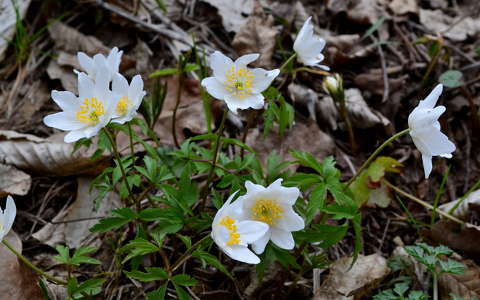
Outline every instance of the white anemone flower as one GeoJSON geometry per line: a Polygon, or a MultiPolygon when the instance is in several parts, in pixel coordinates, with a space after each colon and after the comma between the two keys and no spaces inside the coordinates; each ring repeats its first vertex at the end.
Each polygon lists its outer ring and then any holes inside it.
{"type": "Polygon", "coordinates": [[[7,198],[5,210],[3,212],[0,208],[0,241],[4,240],[3,239],[8,233],[10,231],[16,216],[16,208],[15,203],[12,197],[8,196],[7,198]]]}
{"type": "Polygon", "coordinates": [[[121,74],[118,73],[114,75],[112,85],[112,91],[116,99],[119,99],[116,106],[114,114],[114,118],[111,122],[122,124],[131,120],[136,114],[138,109],[142,102],[142,100],[146,93],[143,89],[144,85],[143,81],[140,75],[134,76],[130,84],[128,82],[121,74]]]}
{"type": "Polygon", "coordinates": [[[314,66],[318,67],[327,71],[331,69],[327,66],[318,64],[324,59],[324,55],[320,52],[324,49],[326,43],[325,40],[314,34],[314,27],[311,22],[311,17],[309,17],[304,24],[298,34],[293,47],[297,55],[297,60],[301,63],[307,66],[314,66]]]}
{"type": "Polygon", "coordinates": [[[264,102],[264,97],[261,93],[268,88],[272,81],[277,77],[280,72],[278,69],[267,71],[261,68],[256,68],[252,69],[247,67],[248,64],[258,59],[259,54],[250,54],[242,56],[234,62],[219,51],[215,51],[209,58],[210,66],[213,71],[213,76],[202,80],[202,85],[207,90],[209,94],[218,99],[225,101],[229,109],[236,114],[238,109],[246,109],[250,108],[259,109],[263,108],[264,102]]]}
{"type": "Polygon", "coordinates": [[[82,52],[78,52],[77,57],[80,65],[86,72],[91,79],[95,80],[101,71],[102,66],[105,65],[107,66],[107,78],[111,81],[114,75],[119,72],[119,67],[123,51],[119,51],[118,47],[113,47],[107,57],[102,54],[96,54],[92,58],[82,52]]]}
{"type": "Polygon", "coordinates": [[[409,132],[415,145],[421,153],[425,175],[427,179],[432,169],[432,156],[438,156],[449,158],[453,157],[451,153],[455,151],[456,147],[441,130],[438,118],[445,112],[446,108],[442,106],[435,107],[437,101],[442,92],[443,88],[443,84],[438,84],[433,90],[425,99],[420,101],[418,105],[410,114],[408,118],[409,132]]]}
{"type": "Polygon", "coordinates": [[[94,136],[104,127],[108,124],[112,117],[117,103],[114,98],[112,93],[109,89],[109,84],[108,73],[105,66],[99,69],[101,71],[96,78],[95,82],[84,73],[78,72],[78,85],[79,95],[78,97],[71,92],[67,91],[59,91],[53,90],[51,94],[52,98],[55,102],[63,111],[46,116],[43,120],[46,125],[51,127],[70,132],[64,137],[64,141],[68,143],[74,142],[82,138],[90,138],[94,136]]]}
{"type": "Polygon", "coordinates": [[[260,260],[247,246],[264,236],[268,229],[268,225],[261,222],[247,220],[241,221],[238,220],[239,212],[237,208],[239,203],[235,202],[236,205],[231,204],[232,200],[236,193],[234,193],[225,203],[216,214],[212,226],[212,238],[219,247],[225,253],[231,258],[245,263],[254,264],[258,264],[260,260]]]}
{"type": "Polygon", "coordinates": [[[262,222],[269,225],[269,229],[263,237],[252,244],[254,251],[258,254],[262,254],[269,240],[279,247],[288,250],[294,249],[295,243],[291,232],[301,230],[305,227],[304,220],[293,210],[293,206],[300,195],[299,189],[295,187],[284,187],[281,185],[282,179],[278,179],[266,188],[248,181],[244,184],[248,192],[243,196],[239,197],[238,201],[242,204],[242,219],[254,220],[262,222]]]}

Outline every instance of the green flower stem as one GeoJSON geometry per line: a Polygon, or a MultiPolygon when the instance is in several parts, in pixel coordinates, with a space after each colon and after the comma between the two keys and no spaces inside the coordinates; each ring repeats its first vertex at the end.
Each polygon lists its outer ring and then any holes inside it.
{"type": "MultiPolygon", "coordinates": [[[[434,210],[434,207],[430,204],[406,192],[402,190],[385,179],[383,179],[382,182],[389,187],[399,194],[431,210],[434,210]]],[[[447,218],[463,226],[466,223],[461,220],[447,213],[440,210],[437,210],[438,213],[446,218],[447,218]]]]}
{"type": "Polygon", "coordinates": [[[133,136],[133,132],[130,122],[127,122],[128,131],[129,135],[129,140],[131,155],[133,157],[135,153],[134,149],[133,136]]]}
{"type": "Polygon", "coordinates": [[[221,141],[221,137],[223,134],[226,119],[228,115],[228,109],[225,109],[222,117],[220,127],[219,127],[213,155],[213,157],[209,174],[207,180],[207,182],[204,189],[202,197],[202,208],[204,207],[210,184],[213,179],[216,166],[217,159],[219,150],[220,150],[221,141]]]}
{"type": "Polygon", "coordinates": [[[317,70],[305,67],[300,67],[293,70],[294,73],[302,71],[319,75],[322,75],[326,76],[331,75],[329,72],[321,70],[317,70]]]}
{"type": "Polygon", "coordinates": [[[346,188],[359,176],[361,172],[367,168],[370,164],[385,147],[389,145],[395,140],[400,137],[408,133],[410,129],[406,129],[394,135],[388,139],[376,149],[358,170],[354,176],[353,175],[346,184],[345,188],[346,188]]]}
{"type": "Polygon", "coordinates": [[[438,275],[435,273],[432,274],[433,284],[433,300],[438,300],[438,275]]]}
{"type": "Polygon", "coordinates": [[[190,253],[198,246],[205,241],[210,238],[210,234],[208,234],[194,244],[188,249],[186,251],[174,264],[171,269],[171,273],[172,273],[179,267],[190,257],[190,253]]]}
{"type": "Polygon", "coordinates": [[[105,128],[104,129],[104,130],[107,136],[112,147],[113,152],[119,165],[122,174],[122,178],[125,182],[127,190],[129,195],[130,201],[136,205],[137,211],[140,211],[141,207],[140,208],[140,203],[139,201],[135,201],[130,185],[127,178],[125,170],[118,151],[114,136],[112,134],[109,129],[105,128]]]}
{"type": "Polygon", "coordinates": [[[24,263],[30,268],[38,274],[46,279],[59,285],[64,285],[65,287],[68,283],[64,281],[51,276],[39,268],[37,267],[21,254],[16,250],[14,249],[12,245],[7,242],[7,241],[3,240],[2,243],[4,245],[13,253],[24,263]]]}
{"type": "Polygon", "coordinates": [[[172,118],[172,134],[175,146],[180,149],[180,145],[177,137],[176,128],[176,117],[178,108],[180,104],[184,81],[183,68],[182,70],[181,62],[179,62],[178,69],[179,70],[178,77],[178,85],[176,99],[175,107],[174,108],[172,118]]]}
{"type": "Polygon", "coordinates": [[[297,54],[295,53],[293,54],[283,63],[279,69],[281,72],[287,65],[288,67],[288,65],[292,60],[296,58],[297,54]]]}

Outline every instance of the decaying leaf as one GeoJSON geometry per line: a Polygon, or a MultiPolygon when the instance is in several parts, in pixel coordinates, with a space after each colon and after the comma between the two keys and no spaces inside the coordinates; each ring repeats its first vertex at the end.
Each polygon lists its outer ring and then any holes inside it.
{"type": "Polygon", "coordinates": [[[26,195],[30,189],[31,183],[31,177],[27,174],[15,168],[16,167],[0,164],[0,197],[3,197],[9,194],[16,195],[26,195]]]}
{"type": "MultiPolygon", "coordinates": [[[[381,69],[371,69],[366,73],[360,74],[355,77],[354,81],[356,86],[363,90],[367,90],[377,95],[383,95],[384,91],[383,73],[381,69]]],[[[390,91],[396,91],[404,85],[405,81],[408,77],[408,75],[404,75],[397,78],[389,78],[388,82],[390,91]]]]}
{"type": "Polygon", "coordinates": [[[94,151],[92,148],[88,149],[82,148],[72,154],[74,145],[63,142],[63,134],[59,135],[55,135],[47,139],[40,138],[33,135],[25,134],[21,134],[11,131],[0,131],[0,162],[5,164],[14,166],[19,169],[34,173],[45,175],[64,176],[84,174],[97,174],[109,164],[106,156],[105,156],[96,161],[92,161],[90,158],[94,151]]]}
{"type": "MultiPolygon", "coordinates": [[[[176,114],[176,132],[180,143],[193,134],[204,134],[207,130],[202,100],[200,96],[200,87],[198,81],[190,80],[185,80],[183,87],[181,101],[176,114]]],[[[177,77],[176,76],[168,78],[168,89],[161,115],[154,129],[162,142],[170,145],[174,145],[172,134],[172,123],[173,113],[177,98],[178,82],[177,77]]]]}
{"type": "Polygon", "coordinates": [[[408,13],[412,13],[417,14],[418,12],[418,5],[416,0],[392,0],[388,5],[389,8],[397,15],[403,15],[408,13]]]}
{"type": "Polygon", "coordinates": [[[439,33],[453,41],[463,41],[469,37],[474,36],[480,31],[480,19],[476,18],[459,16],[454,18],[447,15],[441,10],[420,9],[420,23],[424,25],[427,28],[435,33],[439,33]]]}
{"type": "Polygon", "coordinates": [[[318,119],[329,125],[331,129],[336,130],[338,127],[338,123],[337,121],[339,117],[339,114],[334,102],[332,98],[329,96],[324,95],[317,103],[316,108],[316,112],[318,119]]]}
{"type": "Polygon", "coordinates": [[[327,58],[326,61],[331,64],[345,64],[349,62],[360,58],[364,58],[376,51],[376,46],[372,44],[368,45],[362,45],[360,42],[360,35],[356,34],[352,34],[332,35],[330,31],[325,30],[321,30],[320,33],[322,37],[326,40],[326,47],[327,49],[326,54],[327,58]]]}
{"type": "Polygon", "coordinates": [[[294,149],[298,151],[307,152],[311,153],[317,160],[322,160],[328,156],[333,154],[335,147],[333,139],[327,134],[322,131],[314,121],[305,124],[301,122],[296,122],[294,126],[286,132],[283,138],[277,133],[272,130],[268,136],[264,137],[262,132],[257,128],[251,130],[248,134],[246,142],[259,156],[261,161],[266,165],[267,157],[271,152],[275,148],[279,155],[283,157],[283,159],[293,161],[294,159],[289,152],[289,150],[294,149]]]}
{"type": "MultiPolygon", "coordinates": [[[[0,244],[0,272],[1,276],[0,293],[0,299],[17,300],[42,300],[44,299],[37,283],[39,279],[37,275],[20,261],[18,259],[11,251],[2,244],[0,244]]],[[[4,239],[20,253],[22,252],[22,241],[12,229],[4,239]]]]}
{"type": "Polygon", "coordinates": [[[359,89],[352,88],[345,90],[345,93],[347,109],[353,125],[358,128],[369,128],[374,126],[380,124],[384,126],[388,125],[390,121],[384,117],[381,113],[375,110],[370,108],[365,101],[359,89]]]}
{"type": "Polygon", "coordinates": [[[216,0],[201,0],[208,3],[214,7],[217,8],[219,13],[222,18],[224,28],[228,31],[238,32],[243,25],[247,22],[248,15],[250,15],[254,8],[254,0],[238,0],[234,1],[216,0]]]}
{"type": "Polygon", "coordinates": [[[59,79],[64,89],[76,93],[77,89],[77,78],[70,67],[63,67],[59,65],[55,60],[51,60],[47,68],[47,73],[50,79],[54,80],[59,79]]]}
{"type": "Polygon", "coordinates": [[[390,270],[387,265],[387,260],[378,254],[373,254],[368,256],[359,255],[358,259],[352,267],[352,257],[345,257],[338,260],[330,266],[330,273],[322,283],[319,289],[315,292],[314,300],[322,300],[359,299],[363,296],[368,295],[371,290],[376,288],[383,278],[389,274],[390,270]]]}
{"type": "Polygon", "coordinates": [[[460,275],[448,274],[443,274],[439,277],[439,281],[440,291],[442,295],[441,299],[447,299],[449,294],[452,293],[464,299],[474,299],[474,297],[480,300],[480,267],[470,260],[463,260],[460,262],[467,266],[465,273],[460,275]]]}
{"type": "Polygon", "coordinates": [[[478,242],[480,239],[480,231],[478,227],[470,226],[466,226],[462,228],[459,224],[447,221],[441,220],[434,225],[431,229],[426,229],[422,231],[423,235],[434,243],[445,245],[467,258],[478,260],[480,260],[480,247],[478,247],[478,242]]]}
{"type": "Polygon", "coordinates": [[[292,83],[288,86],[288,91],[291,98],[294,106],[300,105],[304,107],[308,110],[310,117],[314,120],[316,120],[316,116],[315,109],[318,103],[318,94],[313,90],[303,85],[292,83]]]}
{"type": "Polygon", "coordinates": [[[257,2],[252,13],[245,24],[240,29],[235,36],[232,45],[237,52],[241,55],[252,53],[259,53],[260,55],[259,59],[254,64],[265,67],[271,66],[272,62],[272,58],[276,42],[275,38],[279,31],[274,26],[274,19],[272,15],[267,15],[260,4],[257,2]]]}
{"type": "Polygon", "coordinates": [[[388,15],[383,6],[383,1],[379,0],[358,0],[354,2],[354,5],[347,10],[347,15],[349,19],[355,22],[363,24],[373,24],[383,16],[387,16],[388,15]]]}
{"type": "Polygon", "coordinates": [[[76,198],[74,202],[65,210],[60,212],[53,220],[56,224],[47,224],[32,236],[43,243],[54,247],[59,244],[65,244],[71,248],[76,248],[90,246],[99,246],[101,243],[96,233],[91,233],[89,230],[93,225],[98,223],[98,219],[109,215],[111,210],[120,207],[120,200],[118,195],[112,192],[108,193],[102,201],[99,208],[95,210],[95,205],[94,201],[99,192],[94,188],[90,190],[91,184],[93,179],[88,177],[79,177],[77,181],[78,184],[76,198]]]}
{"type": "Polygon", "coordinates": [[[468,197],[466,197],[462,202],[462,199],[458,199],[454,201],[440,205],[439,209],[445,212],[450,212],[450,210],[454,208],[457,204],[457,203],[461,201],[461,203],[456,210],[452,212],[452,215],[462,218],[467,218],[470,213],[470,209],[469,206],[473,204],[474,205],[480,206],[480,190],[476,190],[468,195],[468,197]]]}
{"type": "Polygon", "coordinates": [[[16,9],[17,8],[20,18],[23,19],[25,15],[30,4],[31,0],[20,0],[14,1],[6,0],[0,2],[0,61],[2,61],[4,57],[5,52],[9,45],[9,41],[11,41],[15,33],[17,20],[16,9]]]}

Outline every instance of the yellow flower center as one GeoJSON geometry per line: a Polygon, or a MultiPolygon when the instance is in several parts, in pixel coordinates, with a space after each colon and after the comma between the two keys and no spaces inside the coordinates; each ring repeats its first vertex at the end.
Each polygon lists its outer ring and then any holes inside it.
{"type": "Polygon", "coordinates": [[[282,213],[284,212],[283,208],[279,205],[273,200],[264,199],[256,200],[256,203],[252,206],[251,210],[253,215],[253,219],[271,225],[275,225],[279,218],[283,218],[282,213]]]}
{"type": "Polygon", "coordinates": [[[122,116],[126,114],[132,102],[132,100],[125,96],[126,97],[122,97],[119,101],[116,108],[116,111],[118,115],[122,116]]]}
{"type": "Polygon", "coordinates": [[[227,79],[225,84],[227,90],[230,94],[235,96],[241,99],[245,98],[251,95],[253,91],[252,88],[252,81],[254,77],[252,72],[245,68],[240,68],[236,70],[235,66],[232,66],[230,70],[227,71],[226,77],[227,79]]]}
{"type": "Polygon", "coordinates": [[[227,247],[228,246],[236,245],[240,243],[240,235],[237,231],[237,227],[235,224],[234,226],[235,220],[228,216],[226,216],[221,219],[219,224],[225,227],[229,232],[229,239],[226,243],[227,247]]]}
{"type": "Polygon", "coordinates": [[[98,118],[104,114],[104,107],[102,102],[98,100],[94,97],[91,98],[86,98],[80,106],[80,110],[76,114],[76,118],[81,122],[90,125],[96,125],[100,120],[98,118]]]}

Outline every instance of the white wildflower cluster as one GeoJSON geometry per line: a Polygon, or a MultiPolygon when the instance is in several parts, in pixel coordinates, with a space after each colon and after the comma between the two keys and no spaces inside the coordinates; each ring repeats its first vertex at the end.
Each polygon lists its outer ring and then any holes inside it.
{"type": "Polygon", "coordinates": [[[258,264],[261,260],[247,248],[250,243],[255,253],[259,254],[263,253],[267,244],[270,240],[279,248],[290,250],[294,248],[295,243],[291,232],[302,230],[305,226],[304,220],[293,210],[293,206],[300,195],[299,189],[295,187],[285,187],[281,185],[282,179],[278,179],[266,188],[248,181],[244,184],[247,191],[245,195],[239,197],[235,202],[231,203],[236,193],[232,195],[217,213],[212,226],[212,237],[218,246],[229,256],[233,259],[252,264],[258,264]]]}
{"type": "Polygon", "coordinates": [[[118,72],[123,52],[114,47],[106,58],[103,54],[97,54],[92,58],[81,52],[78,53],[78,60],[80,65],[87,73],[76,71],[78,78],[78,96],[69,91],[52,91],[51,97],[63,111],[44,117],[44,123],[48,126],[69,132],[63,140],[68,143],[77,141],[82,138],[91,138],[110,122],[122,124],[130,120],[135,116],[145,94],[143,87],[143,82],[140,75],[136,75],[130,83],[118,72]]]}

